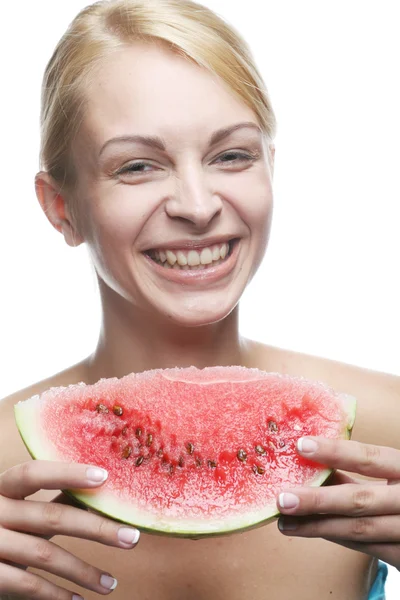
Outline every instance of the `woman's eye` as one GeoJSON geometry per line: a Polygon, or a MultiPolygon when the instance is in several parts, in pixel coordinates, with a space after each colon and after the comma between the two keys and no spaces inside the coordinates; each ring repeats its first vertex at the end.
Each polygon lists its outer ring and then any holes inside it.
{"type": "Polygon", "coordinates": [[[247,163],[254,161],[256,157],[242,152],[232,151],[228,151],[218,157],[215,162],[230,165],[230,164],[247,163]]]}
{"type": "Polygon", "coordinates": [[[135,162],[137,163],[132,163],[123,167],[119,170],[117,172],[118,175],[127,173],[130,174],[141,174],[146,173],[153,168],[153,165],[143,162],[135,162]]]}

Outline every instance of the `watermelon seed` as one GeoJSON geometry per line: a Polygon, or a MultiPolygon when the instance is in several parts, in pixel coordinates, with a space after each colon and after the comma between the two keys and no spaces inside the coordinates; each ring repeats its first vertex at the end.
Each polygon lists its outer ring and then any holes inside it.
{"type": "Polygon", "coordinates": [[[285,447],[285,442],[283,440],[279,440],[279,447],[281,448],[285,447]]]}
{"type": "Polygon", "coordinates": [[[122,457],[126,459],[129,458],[132,452],[132,447],[129,445],[125,447],[123,451],[122,457]]]}
{"type": "Polygon", "coordinates": [[[122,435],[123,435],[125,436],[127,432],[127,428],[128,430],[127,426],[123,426],[125,427],[122,429],[122,435]]]}
{"type": "Polygon", "coordinates": [[[246,461],[247,458],[247,454],[243,449],[239,449],[239,450],[237,454],[237,458],[242,462],[246,461]]]}
{"type": "Polygon", "coordinates": [[[160,457],[162,457],[164,452],[163,449],[164,448],[160,448],[157,452],[157,456],[160,457]]]}
{"type": "Polygon", "coordinates": [[[140,455],[137,459],[135,463],[137,465],[135,466],[139,466],[143,463],[144,459],[144,456],[142,455],[140,455]]]}
{"type": "Polygon", "coordinates": [[[216,461],[212,460],[208,460],[208,466],[211,468],[215,468],[217,465],[216,461]]]}
{"type": "Polygon", "coordinates": [[[172,463],[169,467],[169,471],[171,475],[173,474],[175,469],[173,464],[172,463]]]}
{"type": "Polygon", "coordinates": [[[194,451],[194,447],[192,443],[188,443],[186,446],[186,447],[188,454],[192,455],[194,451]]]}
{"type": "Polygon", "coordinates": [[[153,437],[152,434],[148,434],[146,444],[149,448],[150,447],[153,441],[153,437]]]}
{"type": "Polygon", "coordinates": [[[198,467],[202,466],[202,460],[198,457],[196,457],[196,464],[198,467]]]}
{"type": "Polygon", "coordinates": [[[113,413],[117,416],[122,416],[123,412],[123,411],[122,407],[118,406],[119,405],[114,405],[113,408],[113,413]]]}
{"type": "Polygon", "coordinates": [[[136,429],[135,433],[137,437],[141,437],[142,433],[142,429],[139,427],[137,428],[136,429]]]}
{"type": "Polygon", "coordinates": [[[265,472],[265,468],[262,467],[258,465],[253,465],[253,472],[256,474],[263,475],[265,472]]]}
{"type": "Polygon", "coordinates": [[[256,453],[260,455],[264,455],[266,451],[261,445],[256,445],[255,448],[256,453]]]}
{"type": "Polygon", "coordinates": [[[268,422],[268,427],[269,431],[274,433],[278,432],[278,428],[277,423],[271,420],[271,421],[268,422]]]}
{"type": "Polygon", "coordinates": [[[184,464],[184,461],[182,455],[179,459],[178,463],[179,467],[183,468],[184,464]]]}
{"type": "Polygon", "coordinates": [[[108,408],[105,405],[100,403],[96,407],[96,411],[99,413],[105,414],[109,412],[108,408]]]}

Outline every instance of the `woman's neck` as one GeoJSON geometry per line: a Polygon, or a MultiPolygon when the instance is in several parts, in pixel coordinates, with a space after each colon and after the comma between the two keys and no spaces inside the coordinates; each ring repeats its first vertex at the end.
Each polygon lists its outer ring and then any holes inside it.
{"type": "Polygon", "coordinates": [[[103,377],[121,377],[132,372],[139,372],[150,369],[159,368],[196,366],[200,368],[219,365],[223,366],[245,364],[246,342],[240,338],[238,327],[238,306],[222,321],[202,327],[180,327],[154,315],[146,314],[140,310],[136,310],[122,298],[114,296],[112,302],[105,302],[104,295],[102,299],[103,309],[102,325],[97,348],[87,362],[88,376],[92,383],[103,377]]]}

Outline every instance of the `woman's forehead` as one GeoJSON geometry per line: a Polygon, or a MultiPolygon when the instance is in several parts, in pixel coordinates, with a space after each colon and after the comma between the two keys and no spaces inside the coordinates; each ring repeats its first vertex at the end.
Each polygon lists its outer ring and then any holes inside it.
{"type": "Polygon", "coordinates": [[[179,137],[179,134],[209,136],[217,129],[241,121],[257,121],[253,111],[237,98],[224,82],[208,71],[196,65],[191,61],[163,48],[146,44],[137,44],[117,51],[106,60],[94,75],[86,92],[87,109],[85,119],[85,129],[96,142],[102,146],[110,137],[135,134],[146,135],[160,135],[164,137],[179,137]]]}

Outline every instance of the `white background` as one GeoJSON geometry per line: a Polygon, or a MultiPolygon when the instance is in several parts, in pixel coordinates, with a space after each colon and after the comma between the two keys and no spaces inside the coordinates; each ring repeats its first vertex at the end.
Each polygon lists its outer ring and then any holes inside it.
{"type": "MultiPolygon", "coordinates": [[[[224,16],[245,35],[251,46],[267,84],[278,120],[278,131],[274,185],[276,201],[273,232],[266,260],[242,301],[241,321],[243,333],[268,343],[400,375],[400,291],[398,265],[400,254],[399,216],[400,192],[400,98],[399,75],[400,43],[398,1],[338,0],[334,3],[317,0],[210,0],[203,2],[224,16]]],[[[1,163],[0,248],[2,283],[0,322],[1,397],[68,366],[90,353],[96,340],[99,318],[95,282],[84,248],[69,249],[46,221],[34,197],[33,178],[38,167],[40,83],[45,64],[65,27],[86,2],[79,0],[23,0],[2,3],[2,34],[0,38],[1,109],[1,163]]],[[[400,590],[400,576],[392,569],[389,579],[388,600],[396,600],[400,590]]]]}

